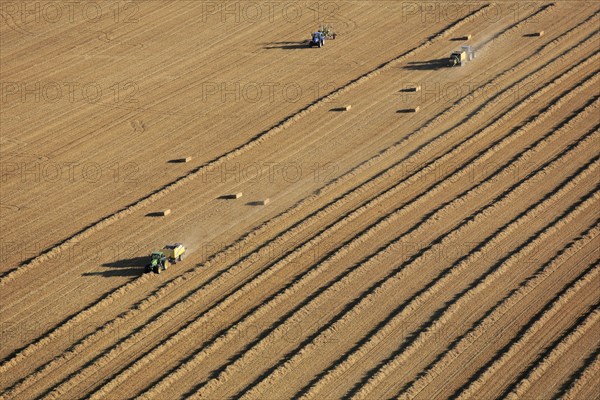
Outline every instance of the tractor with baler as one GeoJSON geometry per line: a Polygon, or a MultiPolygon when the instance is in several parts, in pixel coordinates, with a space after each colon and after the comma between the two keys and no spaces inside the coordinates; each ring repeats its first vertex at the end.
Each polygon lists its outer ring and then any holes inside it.
{"type": "Polygon", "coordinates": [[[312,33],[311,38],[309,42],[309,47],[322,47],[325,43],[325,39],[329,39],[333,40],[337,36],[332,27],[328,25],[325,25],[320,27],[318,31],[312,33]]]}
{"type": "Polygon", "coordinates": [[[475,52],[471,46],[462,46],[460,50],[452,52],[448,60],[449,66],[464,66],[468,60],[469,61],[475,58],[475,52]]]}
{"type": "Polygon", "coordinates": [[[182,243],[176,243],[171,245],[167,245],[161,250],[153,252],[150,257],[150,262],[146,265],[145,272],[153,272],[159,274],[163,271],[168,269],[171,264],[175,264],[179,261],[183,261],[184,256],[186,249],[182,243]]]}

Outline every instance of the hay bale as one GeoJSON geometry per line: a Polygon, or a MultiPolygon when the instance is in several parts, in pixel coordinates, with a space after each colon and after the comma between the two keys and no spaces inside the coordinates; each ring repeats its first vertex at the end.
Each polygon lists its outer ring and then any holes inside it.
{"type": "Polygon", "coordinates": [[[349,111],[350,110],[352,106],[350,105],[345,105],[343,106],[337,107],[330,109],[330,111],[339,112],[349,111]]]}
{"type": "Polygon", "coordinates": [[[265,199],[257,201],[257,204],[260,205],[268,205],[270,203],[270,199],[268,198],[265,199]]]}
{"type": "Polygon", "coordinates": [[[421,86],[409,86],[400,90],[400,92],[418,92],[421,90],[421,86]]]}
{"type": "Polygon", "coordinates": [[[543,31],[536,32],[534,35],[538,37],[540,37],[544,35],[544,31],[542,30],[543,31]]]}
{"type": "Polygon", "coordinates": [[[227,194],[222,196],[222,198],[227,199],[238,199],[242,197],[242,192],[236,192],[238,193],[227,194]]]}
{"type": "Polygon", "coordinates": [[[468,34],[462,37],[460,38],[463,40],[470,40],[472,36],[471,34],[468,34]]]}
{"type": "Polygon", "coordinates": [[[401,109],[397,110],[398,113],[415,113],[419,112],[420,108],[418,105],[417,107],[413,108],[409,108],[401,109]]]}
{"type": "Polygon", "coordinates": [[[171,214],[171,209],[167,209],[165,210],[164,210],[160,212],[158,213],[163,216],[167,216],[171,214]]]}
{"type": "Polygon", "coordinates": [[[170,160],[169,163],[187,163],[191,161],[192,159],[192,157],[190,156],[183,158],[178,158],[170,160]]]}

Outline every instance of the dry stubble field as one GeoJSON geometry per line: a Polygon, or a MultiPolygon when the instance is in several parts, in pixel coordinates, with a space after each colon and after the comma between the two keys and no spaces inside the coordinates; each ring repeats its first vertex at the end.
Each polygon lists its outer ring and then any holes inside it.
{"type": "Polygon", "coordinates": [[[600,399],[599,166],[600,4],[596,2],[461,2],[327,1],[323,2],[105,1],[1,1],[0,205],[1,293],[0,398],[8,399],[242,398],[246,399],[413,398],[600,399]],[[142,273],[150,252],[174,241],[189,247],[186,259],[159,275],[142,273]],[[303,43],[321,23],[332,24],[339,36],[318,50],[303,43]],[[465,43],[475,47],[477,58],[461,67],[443,67],[444,58],[465,43]],[[241,199],[227,201],[220,196],[242,191],[241,199]],[[173,213],[165,218],[152,216],[167,207],[173,213]],[[272,201],[264,207],[253,204],[267,197],[272,201]],[[188,164],[172,161],[192,155],[188,164]],[[333,111],[351,103],[350,111],[333,111]],[[419,113],[401,112],[419,106],[419,113]]]}

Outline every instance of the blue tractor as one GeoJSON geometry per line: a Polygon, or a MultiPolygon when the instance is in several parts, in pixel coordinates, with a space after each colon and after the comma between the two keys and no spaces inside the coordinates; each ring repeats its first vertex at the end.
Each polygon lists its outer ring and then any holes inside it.
{"type": "Polygon", "coordinates": [[[310,43],[310,47],[314,47],[315,46],[320,48],[320,47],[324,46],[325,39],[325,35],[322,31],[318,31],[313,33],[312,32],[312,37],[310,43]]]}

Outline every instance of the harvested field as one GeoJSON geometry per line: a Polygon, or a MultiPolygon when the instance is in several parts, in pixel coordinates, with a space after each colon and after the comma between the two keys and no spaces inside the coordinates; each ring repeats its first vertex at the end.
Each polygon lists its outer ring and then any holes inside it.
{"type": "Polygon", "coordinates": [[[1,296],[0,399],[197,399],[391,399],[600,399],[600,49],[600,2],[510,3],[309,2],[101,1],[86,3],[2,2],[0,29],[0,290],[1,296]],[[183,243],[187,252],[159,274],[145,272],[151,254],[172,243],[183,243]],[[332,25],[337,37],[321,48],[309,47],[310,34],[322,24],[332,25]],[[477,56],[460,66],[449,67],[449,55],[464,45],[470,45],[477,56]]]}

